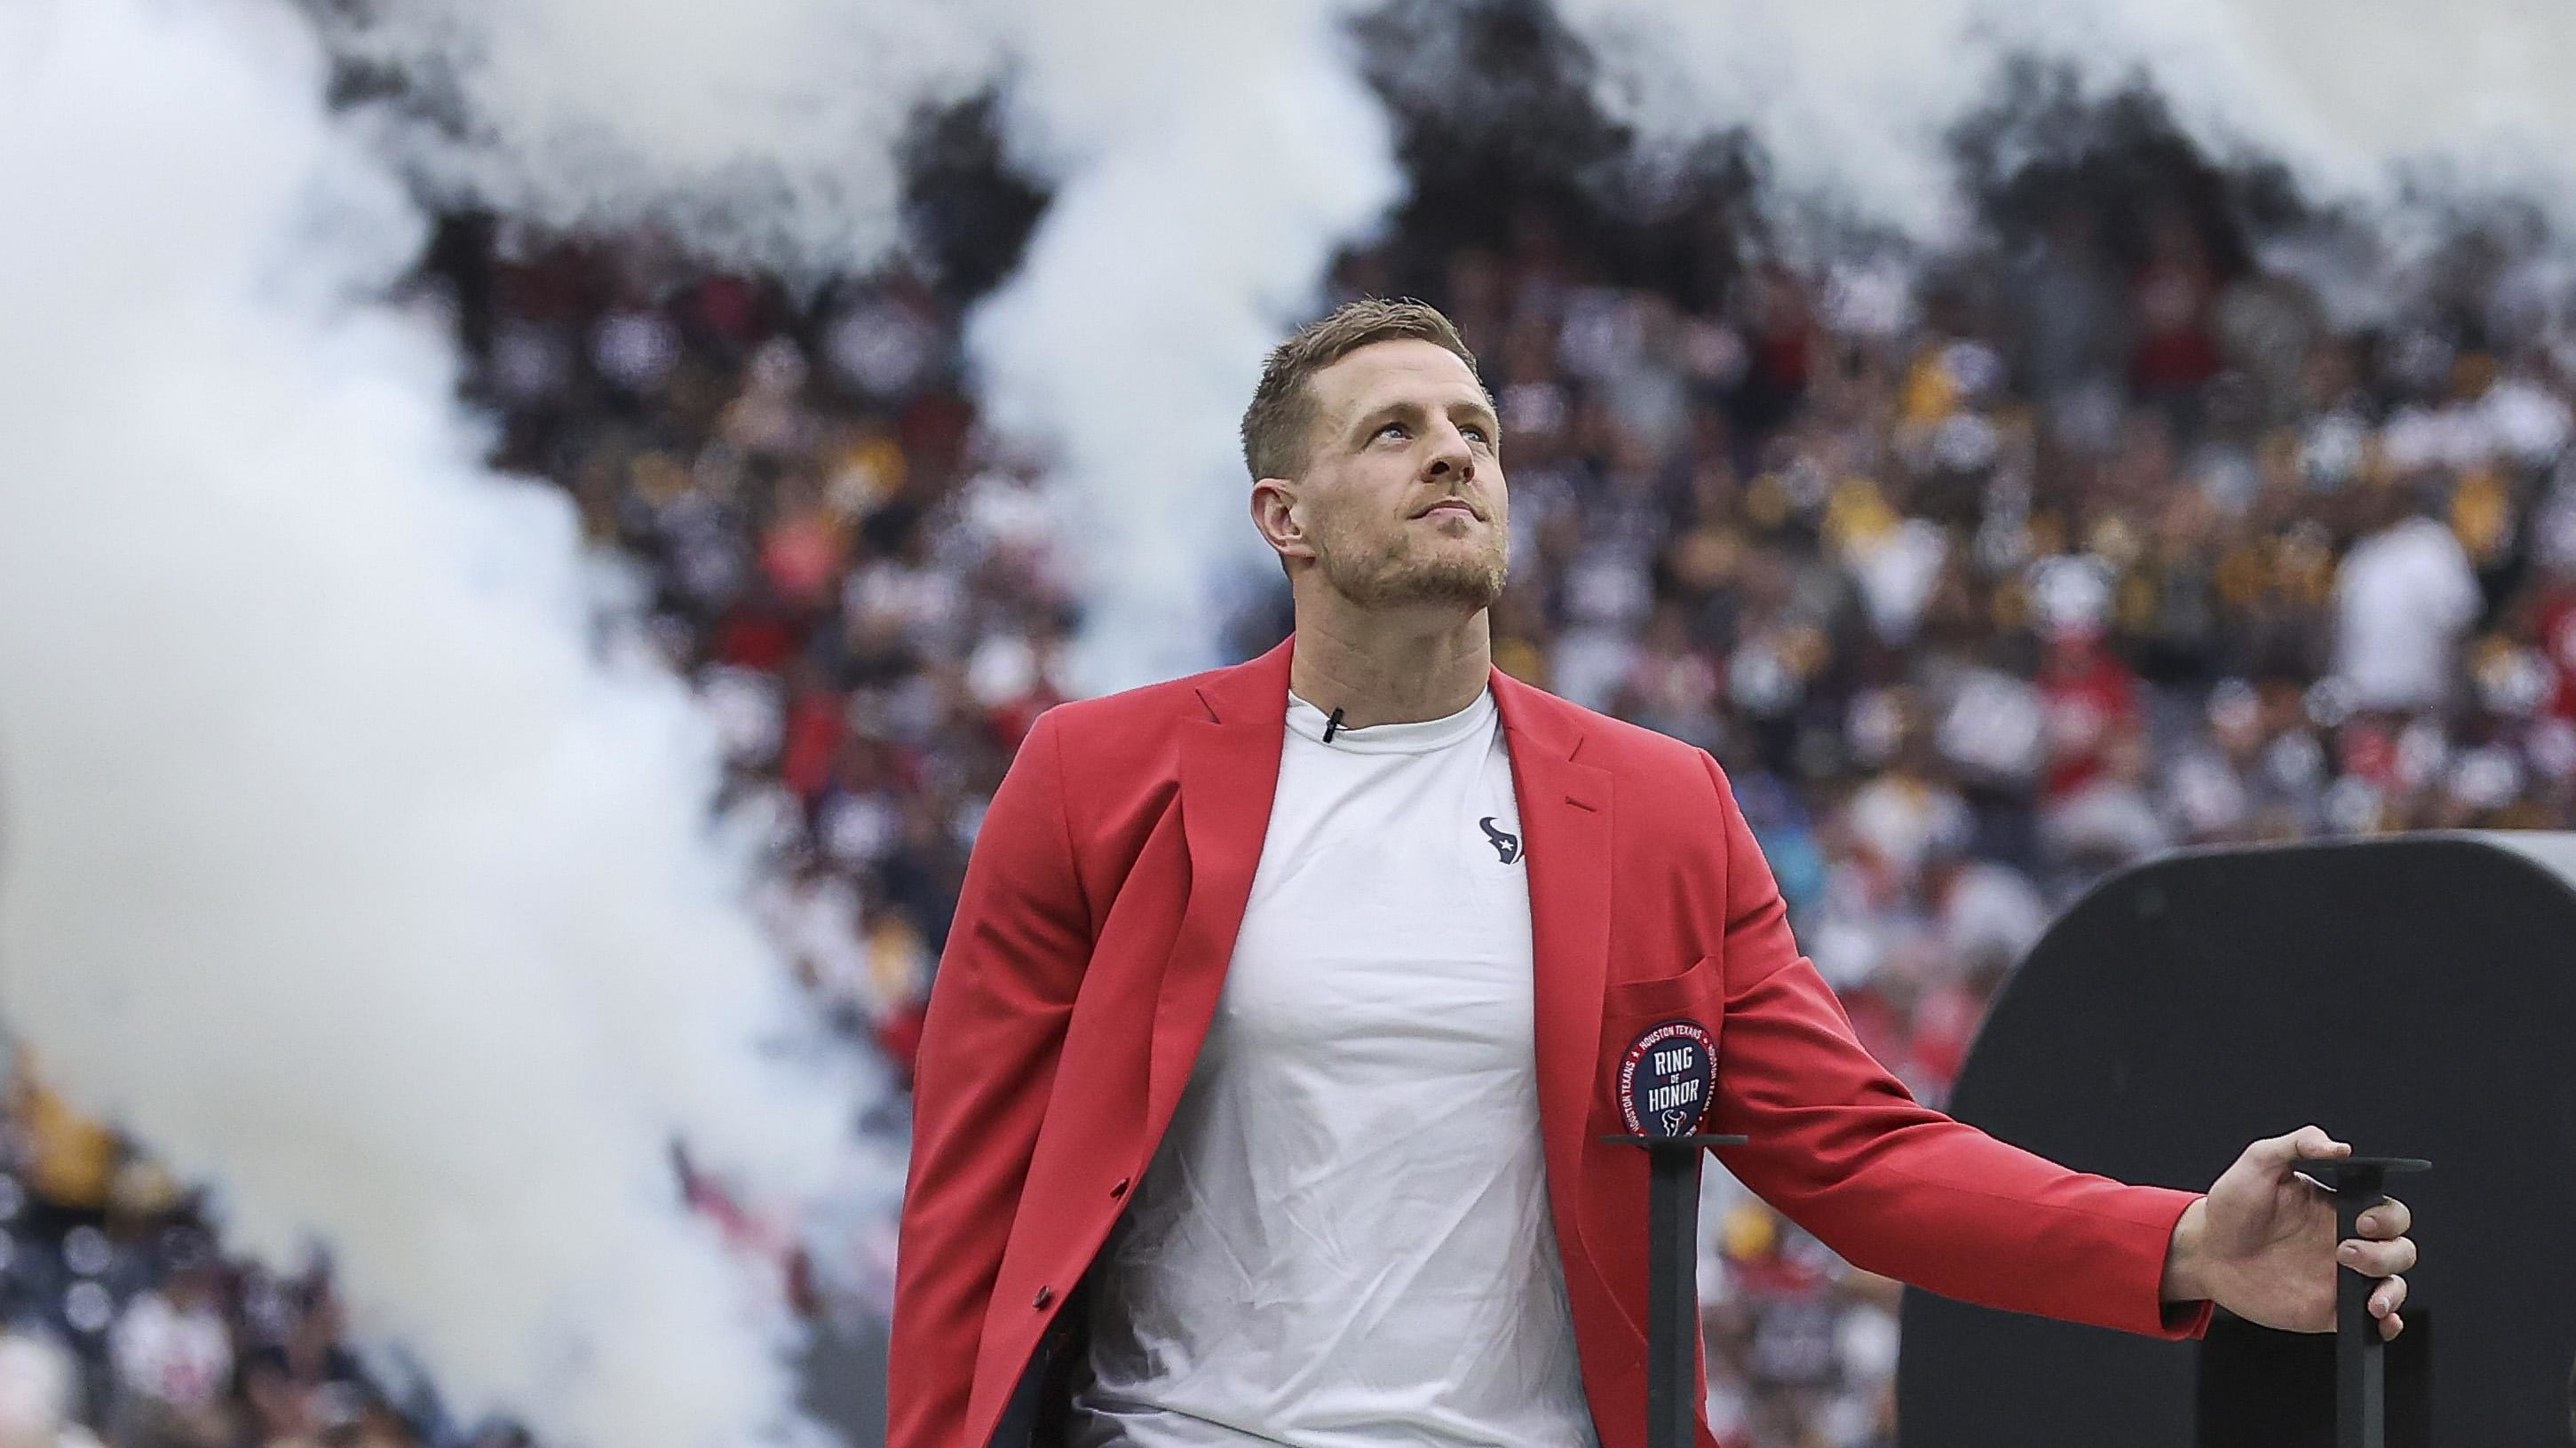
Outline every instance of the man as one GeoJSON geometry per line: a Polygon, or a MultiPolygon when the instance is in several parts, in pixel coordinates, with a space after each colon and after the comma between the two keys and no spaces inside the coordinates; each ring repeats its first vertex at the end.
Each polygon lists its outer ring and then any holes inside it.
{"type": "Polygon", "coordinates": [[[2458,674],[2461,642],[2478,621],[2485,604],[2474,564],[2453,528],[2419,508],[2415,481],[2378,484],[2360,499],[2373,527],[2342,558],[2335,581],[2333,676],[2345,685],[2355,708],[2403,716],[2439,709],[2452,694],[2458,674]]]}
{"type": "Polygon", "coordinates": [[[1311,1445],[1639,1445],[1643,1430],[1646,1154],[1615,1145],[1643,1044],[1679,1025],[1714,1058],[1703,1130],[1750,1137],[1720,1155],[1736,1176],[1858,1264],[1965,1300],[2171,1337],[2199,1332],[2213,1300],[2261,1323],[2329,1329],[2338,1260],[2378,1277],[2371,1308],[2393,1336],[2414,1252],[2403,1205],[2382,1206],[2338,1249],[2330,1208],[2288,1163],[2348,1150],[2314,1127],[2253,1144],[2204,1197],[2070,1173],[1917,1105],[1867,1054],[1789,933],[1777,888],[1713,759],[1686,744],[1569,705],[1491,668],[1486,612],[1504,584],[1508,507],[1497,419],[1465,345],[1437,311],[1411,302],[1347,305],[1274,351],[1243,424],[1254,522],[1281,558],[1296,599],[1293,639],[1252,663],[1049,711],[1033,729],[986,816],[932,999],[919,1061],[915,1153],[903,1220],[890,1381],[893,1448],[1311,1445]]]}

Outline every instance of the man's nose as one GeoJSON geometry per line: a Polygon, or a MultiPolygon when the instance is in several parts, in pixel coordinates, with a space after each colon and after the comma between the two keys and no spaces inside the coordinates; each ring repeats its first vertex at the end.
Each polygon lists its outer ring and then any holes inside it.
{"type": "Polygon", "coordinates": [[[1456,427],[1446,427],[1436,436],[1434,450],[1425,470],[1427,479],[1446,480],[1454,476],[1471,479],[1474,475],[1474,454],[1456,427]]]}

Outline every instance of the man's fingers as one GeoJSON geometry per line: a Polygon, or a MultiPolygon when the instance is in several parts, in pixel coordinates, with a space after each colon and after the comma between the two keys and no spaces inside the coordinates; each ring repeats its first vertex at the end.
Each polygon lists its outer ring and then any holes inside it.
{"type": "Polygon", "coordinates": [[[2381,1285],[2372,1295],[2369,1304],[2370,1313],[2378,1319],[2378,1326],[2383,1340],[2393,1340],[2403,1329],[2404,1323],[2399,1310],[2407,1298],[2407,1285],[2403,1277],[2392,1277],[2381,1285]]]}
{"type": "Polygon", "coordinates": [[[2371,1277],[2390,1277],[2411,1269],[2417,1263],[2417,1250],[2411,1239],[2400,1238],[2393,1241],[2366,1241],[2359,1239],[2345,1239],[2338,1248],[2337,1259],[2340,1265],[2371,1277]]]}
{"type": "Polygon", "coordinates": [[[2401,1202],[2393,1198],[2363,1213],[2357,1224],[2363,1237],[2381,1240],[2391,1240],[2404,1235],[2411,1228],[2411,1211],[2401,1202]]]}
{"type": "Polygon", "coordinates": [[[2402,1276],[2391,1276],[2374,1290],[2369,1300],[2369,1310],[2374,1317],[2387,1318],[2394,1317],[2408,1297],[2408,1285],[2402,1276]]]}
{"type": "Polygon", "coordinates": [[[2308,1125],[2282,1136],[2258,1140],[2248,1148],[2246,1155],[2276,1173],[2287,1169],[2292,1161],[2302,1158],[2342,1157],[2351,1153],[2351,1147],[2334,1139],[2321,1127],[2308,1125]]]}

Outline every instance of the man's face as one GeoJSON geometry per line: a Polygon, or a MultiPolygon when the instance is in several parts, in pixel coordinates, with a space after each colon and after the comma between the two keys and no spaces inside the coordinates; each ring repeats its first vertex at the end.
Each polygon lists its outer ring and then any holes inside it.
{"type": "Polygon", "coordinates": [[[1448,605],[1472,611],[1489,606],[1503,589],[1507,557],[1507,494],[1499,456],[1499,427],[1486,394],[1462,359],[1433,342],[1405,339],[1364,345],[1308,379],[1319,417],[1304,472],[1286,491],[1326,583],[1366,609],[1448,605]]]}

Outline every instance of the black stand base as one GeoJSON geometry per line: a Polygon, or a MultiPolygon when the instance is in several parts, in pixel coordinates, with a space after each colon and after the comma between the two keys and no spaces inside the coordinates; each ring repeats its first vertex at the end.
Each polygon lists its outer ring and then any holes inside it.
{"type": "MultiPolygon", "coordinates": [[[[2337,1339],[2333,1336],[2274,1330],[2219,1313],[2198,1350],[2193,1434],[2185,1440],[2194,1448],[2336,1448],[2337,1339]]],[[[2403,1335],[2380,1350],[2384,1361],[2386,1448],[2438,1448],[2431,1429],[2431,1359],[2440,1328],[2437,1310],[2409,1303],[2403,1335]]]]}

